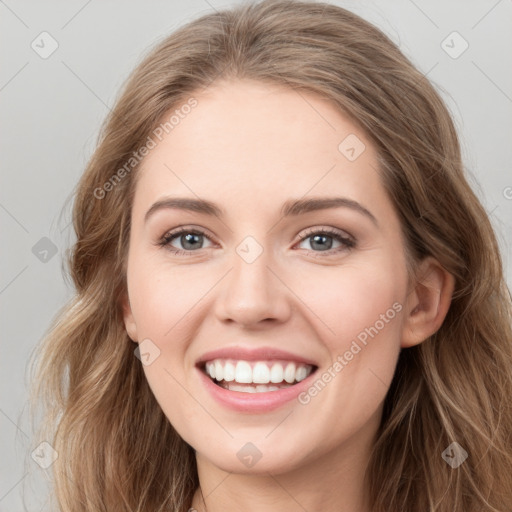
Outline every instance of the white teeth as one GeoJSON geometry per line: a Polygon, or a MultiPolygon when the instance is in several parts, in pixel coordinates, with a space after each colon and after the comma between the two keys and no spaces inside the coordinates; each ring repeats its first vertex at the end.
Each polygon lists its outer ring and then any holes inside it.
{"type": "Polygon", "coordinates": [[[289,383],[293,383],[295,380],[295,364],[293,363],[288,363],[284,372],[284,377],[285,381],[289,383]]]}
{"type": "Polygon", "coordinates": [[[215,362],[215,376],[216,380],[220,381],[223,380],[223,375],[224,371],[223,370],[223,366],[219,360],[218,360],[216,361],[215,362]]]}
{"type": "Polygon", "coordinates": [[[282,365],[278,363],[274,363],[272,367],[270,373],[270,382],[275,383],[279,383],[283,381],[284,377],[284,373],[282,365]]]}
{"type": "Polygon", "coordinates": [[[307,377],[308,373],[306,367],[302,366],[301,366],[297,368],[295,376],[296,380],[299,382],[303,380],[307,377]]]}
{"type": "Polygon", "coordinates": [[[261,384],[265,384],[269,382],[270,378],[270,370],[266,364],[262,362],[259,362],[253,367],[252,382],[261,384]]]}
{"type": "Polygon", "coordinates": [[[258,387],[267,391],[279,389],[284,385],[299,382],[305,379],[313,370],[313,366],[305,364],[290,362],[281,362],[263,361],[251,362],[240,360],[237,361],[231,360],[215,359],[217,360],[207,362],[205,366],[206,373],[213,379],[222,384],[233,383],[228,389],[239,390],[237,384],[257,384],[261,386],[242,386],[243,390],[249,392],[258,392],[258,387]],[[263,386],[270,383],[283,385],[278,387],[274,386],[263,386]]]}
{"type": "Polygon", "coordinates": [[[271,386],[261,385],[257,385],[256,388],[257,392],[275,391],[276,390],[281,389],[277,386],[271,386]]]}
{"type": "Polygon", "coordinates": [[[235,372],[235,381],[239,383],[252,383],[252,371],[251,367],[249,363],[245,361],[238,361],[236,365],[235,372]]]}
{"type": "Polygon", "coordinates": [[[235,365],[229,362],[225,362],[227,363],[224,366],[224,374],[223,376],[225,381],[228,382],[235,380],[235,365]]]}
{"type": "Polygon", "coordinates": [[[228,383],[224,381],[220,383],[221,387],[222,387],[231,391],[235,391],[249,393],[256,393],[274,391],[292,386],[289,384],[285,384],[278,386],[270,386],[259,384],[255,386],[251,385],[242,385],[234,383],[228,383]]]}

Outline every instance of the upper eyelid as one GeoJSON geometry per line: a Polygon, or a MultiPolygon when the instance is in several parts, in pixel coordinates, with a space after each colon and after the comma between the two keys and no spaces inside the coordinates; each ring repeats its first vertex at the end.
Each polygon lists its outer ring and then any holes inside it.
{"type": "Polygon", "coordinates": [[[199,234],[208,236],[210,238],[215,239],[215,237],[210,231],[205,228],[200,227],[196,227],[192,225],[184,225],[186,226],[181,226],[168,230],[162,235],[162,239],[166,238],[170,238],[175,236],[184,232],[196,232],[199,234]]]}
{"type": "MultiPolygon", "coordinates": [[[[357,240],[356,238],[345,230],[328,226],[314,226],[304,229],[304,235],[302,231],[297,235],[299,239],[298,243],[302,242],[310,237],[314,234],[323,233],[331,237],[350,240],[351,242],[355,244],[357,240]]],[[[216,243],[216,237],[211,234],[210,231],[205,228],[185,225],[166,231],[160,240],[169,240],[168,244],[180,235],[189,232],[195,232],[200,235],[205,236],[215,243],[216,243]]]]}
{"type": "Polygon", "coordinates": [[[301,241],[308,238],[314,234],[321,233],[326,234],[330,236],[337,236],[341,238],[346,238],[355,241],[355,237],[346,231],[340,228],[324,227],[313,227],[311,228],[306,228],[304,235],[298,234],[299,238],[301,241]]]}

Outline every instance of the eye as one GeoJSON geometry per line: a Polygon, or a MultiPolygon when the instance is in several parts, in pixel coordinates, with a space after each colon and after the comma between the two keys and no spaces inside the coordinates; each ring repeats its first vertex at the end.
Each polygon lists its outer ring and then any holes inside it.
{"type": "Polygon", "coordinates": [[[300,236],[302,242],[309,241],[310,245],[313,249],[308,251],[317,253],[322,252],[329,254],[336,253],[354,248],[356,246],[356,242],[354,238],[341,231],[331,228],[325,228],[321,229],[317,228],[310,228],[305,234],[300,236]],[[333,239],[337,241],[341,245],[337,248],[333,249],[333,239]]]}
{"type": "MultiPolygon", "coordinates": [[[[352,249],[356,246],[356,242],[354,238],[344,232],[331,228],[310,228],[307,232],[299,237],[302,243],[308,241],[312,249],[307,251],[318,254],[319,252],[328,255],[352,249]],[[333,240],[340,244],[338,247],[333,249],[333,240]]],[[[173,253],[177,255],[192,255],[193,253],[205,248],[203,244],[206,239],[210,241],[210,237],[202,229],[182,227],[174,231],[166,233],[157,244],[162,247],[165,247],[173,253]],[[176,240],[183,248],[175,247],[173,244],[176,240]]]]}
{"type": "Polygon", "coordinates": [[[205,239],[209,240],[209,238],[204,231],[197,229],[185,228],[181,228],[178,230],[166,233],[158,243],[158,245],[168,248],[172,252],[177,255],[189,255],[197,251],[197,249],[203,249],[202,244],[205,239]],[[176,239],[182,245],[182,249],[174,247],[171,243],[176,239]]]}

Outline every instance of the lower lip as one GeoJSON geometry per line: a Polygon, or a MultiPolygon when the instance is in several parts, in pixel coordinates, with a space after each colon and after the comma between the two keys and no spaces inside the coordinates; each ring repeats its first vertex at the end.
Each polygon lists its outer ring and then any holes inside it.
{"type": "Polygon", "coordinates": [[[299,394],[307,389],[316,371],[312,373],[302,381],[292,386],[274,391],[249,393],[247,392],[231,391],[216,384],[200,369],[196,368],[204,384],[215,400],[226,407],[239,412],[248,412],[252,413],[272,411],[297,398],[299,394]]]}

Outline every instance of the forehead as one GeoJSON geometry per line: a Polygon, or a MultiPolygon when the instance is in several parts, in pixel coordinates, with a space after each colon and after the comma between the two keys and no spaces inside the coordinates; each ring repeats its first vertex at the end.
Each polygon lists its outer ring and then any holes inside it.
{"type": "Polygon", "coordinates": [[[234,205],[257,211],[292,197],[332,194],[337,191],[358,200],[384,193],[377,172],[376,152],[364,132],[331,103],[315,94],[293,90],[287,87],[244,80],[219,82],[202,91],[189,95],[197,102],[194,108],[180,110],[178,104],[164,118],[164,123],[177,109],[181,114],[172,126],[161,138],[143,161],[136,189],[135,204],[152,202],[166,194],[196,196],[213,199],[217,202],[231,201],[234,205]]]}

